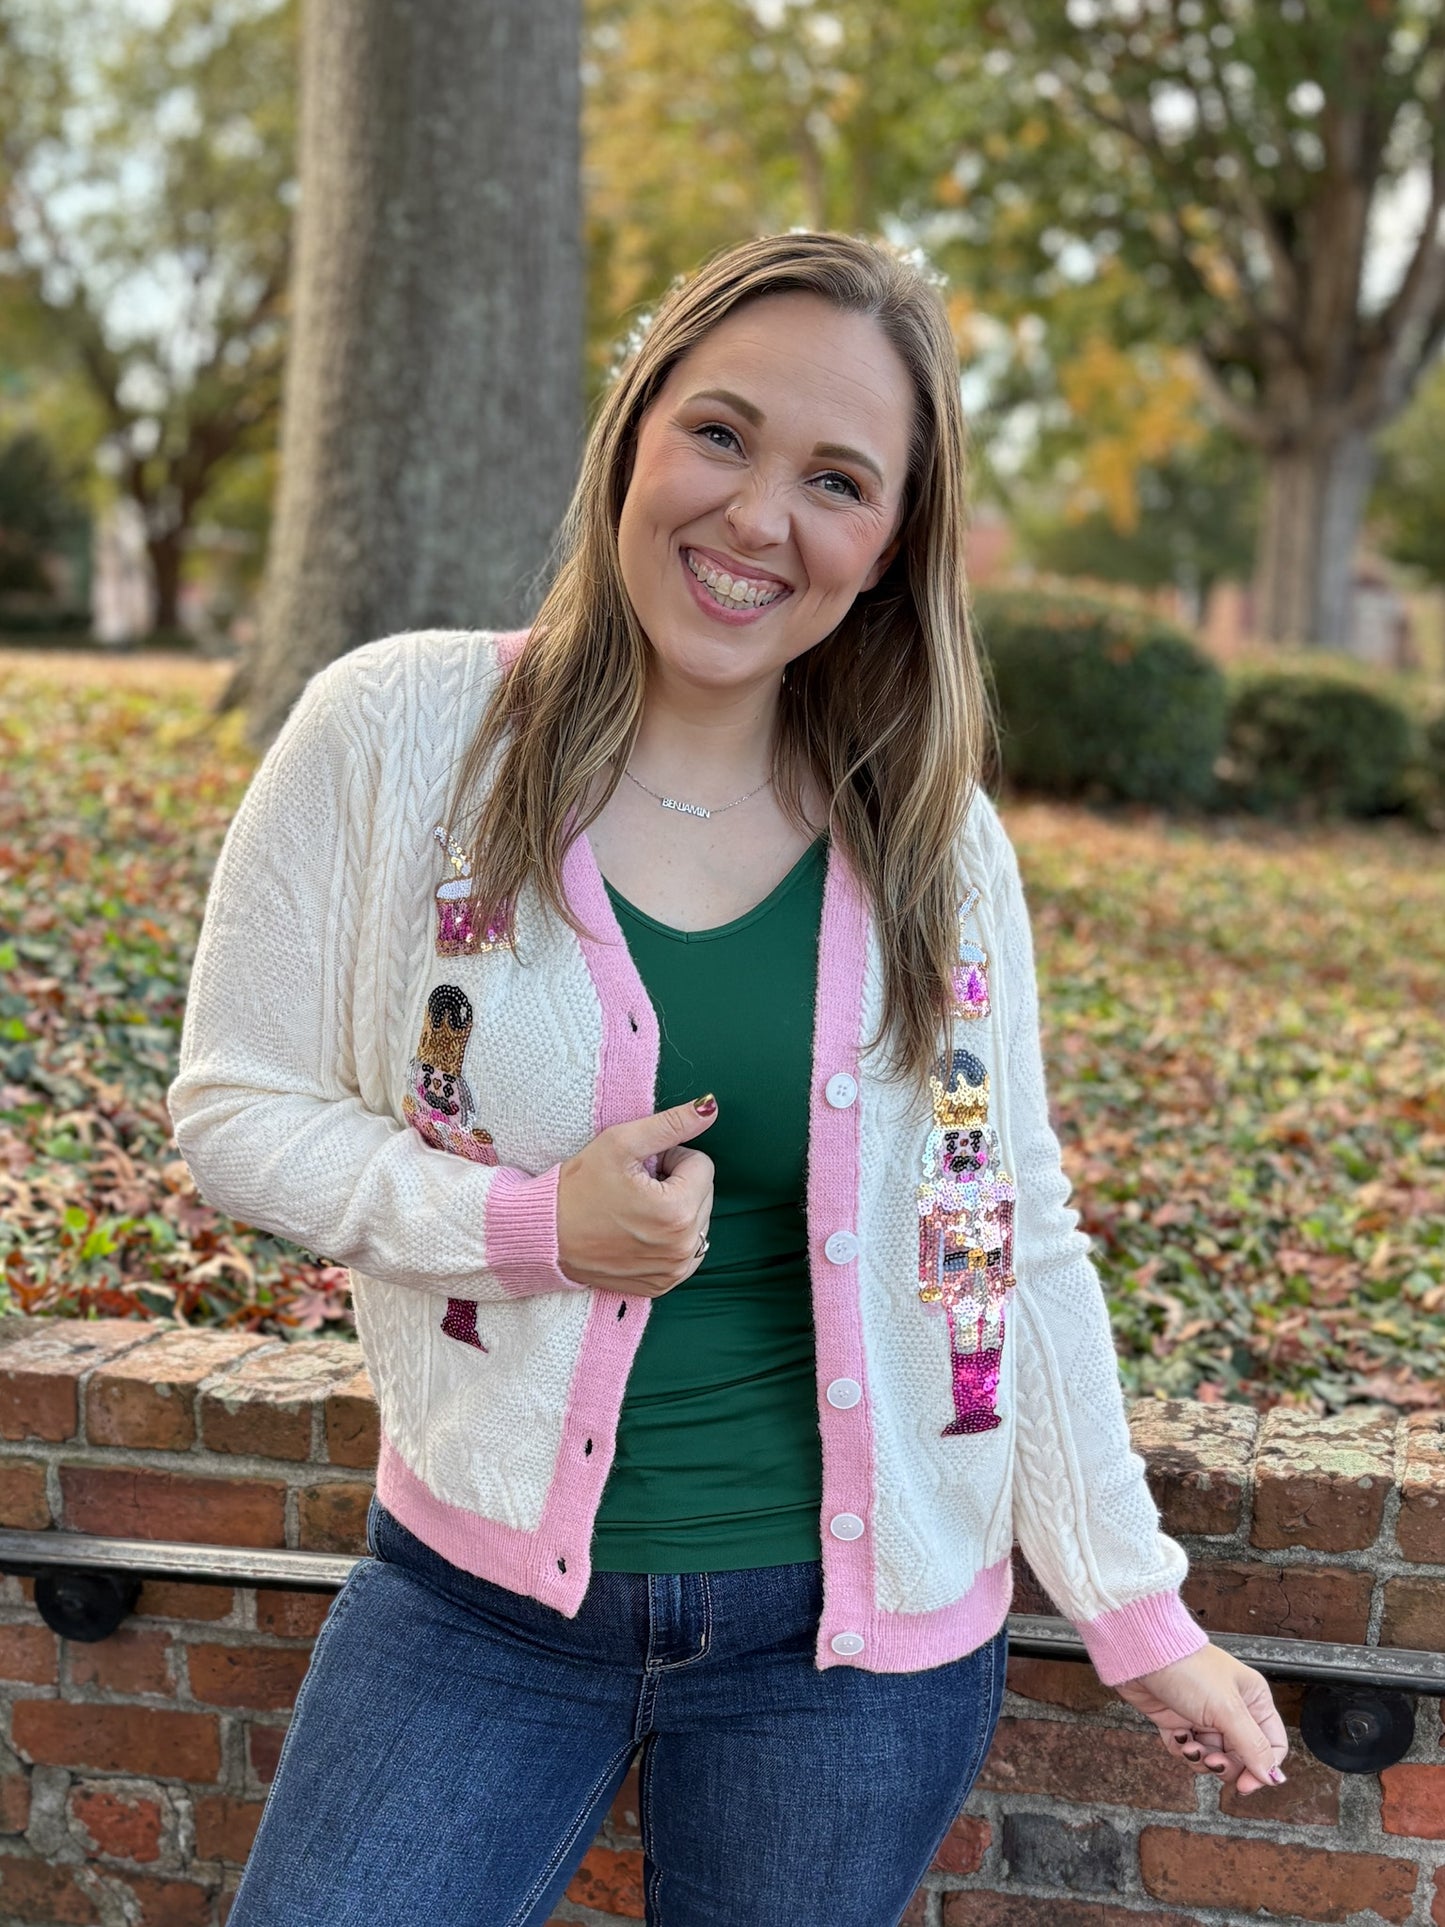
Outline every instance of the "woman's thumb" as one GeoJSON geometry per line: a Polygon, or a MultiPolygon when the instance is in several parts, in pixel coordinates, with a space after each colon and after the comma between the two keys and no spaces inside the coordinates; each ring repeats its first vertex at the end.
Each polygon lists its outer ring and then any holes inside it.
{"type": "Polygon", "coordinates": [[[717,1102],[712,1093],[698,1099],[674,1106],[648,1117],[616,1128],[626,1154],[639,1162],[644,1162],[698,1135],[709,1126],[717,1114],[717,1102]]]}

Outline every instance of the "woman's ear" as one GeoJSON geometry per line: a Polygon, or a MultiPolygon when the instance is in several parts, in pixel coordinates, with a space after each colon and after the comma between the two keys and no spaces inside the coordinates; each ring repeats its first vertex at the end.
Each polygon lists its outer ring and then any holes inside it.
{"type": "Polygon", "coordinates": [[[875,561],[861,587],[861,592],[866,592],[874,588],[882,578],[897,554],[901,543],[901,534],[889,544],[875,561]]]}

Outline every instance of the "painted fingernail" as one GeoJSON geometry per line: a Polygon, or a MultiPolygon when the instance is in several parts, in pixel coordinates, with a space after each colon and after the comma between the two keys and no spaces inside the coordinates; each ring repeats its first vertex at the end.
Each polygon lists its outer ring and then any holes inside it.
{"type": "Polygon", "coordinates": [[[1176,1743],[1182,1746],[1189,1742],[1191,1735],[1187,1732],[1174,1733],[1173,1737],[1176,1743]]]}
{"type": "Polygon", "coordinates": [[[1185,1757],[1191,1761],[1196,1762],[1202,1758],[1202,1749],[1197,1746],[1187,1746],[1183,1749],[1185,1757]]]}
{"type": "Polygon", "coordinates": [[[1276,1766],[1271,1768],[1269,1775],[1269,1780],[1273,1783],[1278,1785],[1286,1783],[1286,1775],[1276,1766]]]}
{"type": "Polygon", "coordinates": [[[693,1107],[700,1115],[711,1116],[717,1110],[717,1103],[715,1097],[711,1092],[694,1101],[693,1107]]]}
{"type": "Polygon", "coordinates": [[[1216,1774],[1223,1774],[1226,1770],[1224,1762],[1212,1763],[1206,1762],[1208,1772],[1216,1774]]]}

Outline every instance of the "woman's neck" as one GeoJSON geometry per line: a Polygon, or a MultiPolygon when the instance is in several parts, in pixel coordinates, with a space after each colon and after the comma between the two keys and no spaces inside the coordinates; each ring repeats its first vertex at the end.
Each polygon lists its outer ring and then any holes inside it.
{"type": "Polygon", "coordinates": [[[694,792],[763,781],[770,772],[780,684],[775,677],[767,687],[720,691],[687,686],[675,687],[655,677],[649,681],[640,724],[629,763],[632,772],[657,787],[681,785],[694,792]]]}

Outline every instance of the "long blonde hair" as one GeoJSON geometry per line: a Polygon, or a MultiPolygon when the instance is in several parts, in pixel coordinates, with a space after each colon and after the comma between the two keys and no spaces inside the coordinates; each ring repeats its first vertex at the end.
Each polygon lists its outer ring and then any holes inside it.
{"type": "Polygon", "coordinates": [[[560,562],[524,648],[496,692],[460,766],[456,797],[471,855],[476,908],[483,917],[516,900],[527,883],[575,930],[581,927],[564,898],[561,876],[567,843],[600,815],[632,751],[642,714],[649,645],[631,606],[620,569],[617,534],[639,422],[675,364],[725,318],[747,302],[783,292],[807,292],[877,322],[908,368],[915,394],[914,425],[897,554],[876,587],[860,595],[835,629],[783,671],[772,773],[782,808],[806,832],[802,772],[808,769],[830,803],[829,834],[851,863],[868,897],[879,934],[884,970],[884,1019],[869,1049],[888,1039],[891,1074],[923,1080],[936,1063],[950,1000],[949,975],[957,950],[956,840],[993,736],[969,619],[964,564],[966,445],[956,352],[942,301],[926,274],[896,252],[844,233],[794,231],[724,249],[669,292],[598,408],[558,546],[560,562]],[[600,777],[598,798],[584,815],[581,801],[600,777]]]}

